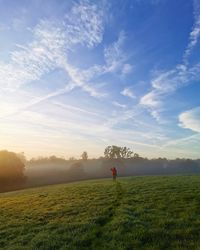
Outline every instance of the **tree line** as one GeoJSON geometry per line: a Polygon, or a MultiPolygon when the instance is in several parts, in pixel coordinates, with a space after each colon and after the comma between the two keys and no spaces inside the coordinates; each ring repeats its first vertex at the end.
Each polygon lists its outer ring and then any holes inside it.
{"type": "MultiPolygon", "coordinates": [[[[97,159],[89,159],[87,151],[85,151],[81,154],[79,159],[75,159],[74,157],[67,159],[60,157],[54,156],[33,158],[28,161],[23,152],[18,154],[6,151],[0,151],[0,192],[26,187],[27,182],[31,178],[25,176],[25,165],[27,170],[31,166],[37,166],[52,165],[51,174],[49,169],[45,170],[46,174],[42,177],[41,184],[45,178],[45,176],[52,175],[50,176],[59,175],[60,177],[51,182],[53,183],[61,181],[69,181],[95,178],[110,177],[110,167],[117,166],[120,176],[139,175],[146,175],[150,174],[154,175],[161,174],[172,174],[195,173],[200,173],[200,160],[182,159],[169,160],[165,158],[149,159],[141,157],[139,154],[135,153],[128,147],[121,147],[114,145],[105,148],[104,152],[104,156],[102,156],[97,159]],[[62,166],[64,170],[60,171],[58,166],[62,166]]],[[[49,178],[47,183],[51,184],[50,179],[49,178]]]]}
{"type": "MultiPolygon", "coordinates": [[[[135,153],[132,151],[127,147],[121,147],[113,145],[111,146],[107,146],[104,151],[104,156],[101,156],[97,159],[104,159],[102,158],[109,159],[121,159],[136,158],[140,157],[139,154],[135,153]]],[[[33,163],[40,163],[59,162],[61,163],[67,161],[75,161],[80,160],[87,161],[89,158],[87,151],[84,151],[80,156],[80,158],[78,159],[74,157],[70,157],[69,159],[61,158],[63,157],[58,157],[54,155],[47,157],[40,156],[35,158],[31,158],[28,162],[33,163]]],[[[21,153],[17,155],[24,160],[24,155],[25,154],[21,153]]]]}

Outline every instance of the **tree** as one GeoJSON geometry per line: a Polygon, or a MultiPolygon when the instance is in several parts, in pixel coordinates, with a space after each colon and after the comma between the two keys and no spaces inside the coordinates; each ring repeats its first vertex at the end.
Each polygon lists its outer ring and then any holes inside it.
{"type": "Polygon", "coordinates": [[[88,159],[88,155],[86,151],[84,151],[81,156],[82,160],[86,160],[85,161],[88,159]]]}
{"type": "Polygon", "coordinates": [[[125,147],[121,147],[120,151],[121,153],[121,158],[131,158],[131,157],[133,153],[129,148],[125,147]]]}
{"type": "Polygon", "coordinates": [[[24,172],[25,166],[21,159],[14,153],[12,152],[4,151],[0,151],[0,190],[3,191],[9,190],[15,188],[21,187],[24,184],[25,180],[24,172]]]}
{"type": "Polygon", "coordinates": [[[139,159],[140,157],[138,153],[134,153],[133,158],[135,159],[139,159]]]}
{"type": "Polygon", "coordinates": [[[25,164],[26,164],[27,160],[25,156],[24,152],[20,152],[22,153],[18,153],[16,154],[19,159],[25,164]]]}
{"type": "Polygon", "coordinates": [[[111,146],[109,146],[105,148],[104,154],[105,158],[110,159],[124,159],[131,158],[131,157],[133,153],[129,148],[125,147],[121,147],[113,145],[111,146]]]}

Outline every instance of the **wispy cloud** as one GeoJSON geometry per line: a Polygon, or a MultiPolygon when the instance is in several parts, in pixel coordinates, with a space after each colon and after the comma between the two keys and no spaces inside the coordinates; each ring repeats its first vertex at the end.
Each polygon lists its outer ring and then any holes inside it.
{"type": "Polygon", "coordinates": [[[103,118],[104,120],[106,117],[100,114],[99,113],[99,112],[92,111],[84,109],[79,107],[66,104],[60,103],[62,102],[54,101],[52,103],[57,106],[58,106],[67,110],[78,112],[80,112],[80,113],[89,115],[103,118]]]}
{"type": "MultiPolygon", "coordinates": [[[[18,14],[9,19],[9,15],[1,18],[0,30],[3,35],[0,43],[6,48],[1,52],[0,69],[0,135],[1,147],[11,148],[9,144],[24,151],[24,145],[30,153],[34,150],[56,153],[68,151],[76,152],[80,150],[88,150],[90,154],[95,147],[99,156],[107,144],[126,145],[138,152],[150,156],[155,156],[159,153],[169,155],[176,155],[179,149],[179,155],[185,152],[180,143],[191,144],[200,137],[185,138],[191,133],[199,134],[198,119],[199,113],[193,109],[181,113],[178,106],[169,114],[167,97],[178,89],[200,79],[200,62],[197,55],[190,58],[199,41],[199,0],[194,0],[195,11],[191,15],[194,19],[194,24],[188,37],[188,44],[181,58],[182,62],[178,65],[170,65],[168,54],[173,52],[170,45],[154,51],[155,44],[163,44],[163,36],[154,36],[159,29],[150,29],[158,16],[147,11],[147,19],[152,21],[136,24],[141,21],[132,16],[133,7],[137,11],[150,4],[159,3],[166,0],[140,0],[129,3],[121,4],[122,8],[113,1],[74,0],[63,3],[62,8],[54,1],[48,2],[48,8],[41,12],[33,0],[27,10],[26,15],[18,14]],[[167,53],[167,70],[154,72],[150,79],[151,67],[156,61],[158,55],[165,59],[167,53]],[[170,123],[174,119],[177,110],[180,114],[179,119],[179,125],[170,123]],[[148,44],[143,44],[147,37],[153,38],[148,40],[148,44]],[[130,79],[137,84],[130,86],[130,79]],[[117,19],[125,17],[125,23],[117,19]],[[163,124],[164,117],[169,123],[163,124]],[[137,104],[138,96],[142,97],[137,104]],[[108,5],[113,7],[108,11],[108,5]]],[[[172,34],[177,33],[179,28],[179,23],[173,26],[172,34]]],[[[160,18],[160,22],[167,22],[171,15],[160,18]]],[[[187,27],[181,27],[181,35],[188,31],[187,27]]],[[[182,4],[180,10],[184,11],[188,4],[182,4]]],[[[21,9],[27,4],[21,3],[17,6],[21,9]]],[[[11,13],[15,5],[10,5],[11,13]]],[[[169,30],[162,30],[168,35],[169,30]]],[[[178,40],[173,40],[175,47],[178,40]]],[[[169,106],[170,112],[174,103],[169,106]]],[[[160,6],[150,6],[155,9],[160,6]]]]}
{"type": "Polygon", "coordinates": [[[94,85],[94,78],[108,73],[120,71],[123,76],[131,72],[132,66],[127,61],[127,57],[123,51],[122,48],[125,38],[125,33],[121,32],[117,41],[105,48],[104,53],[106,64],[104,65],[94,65],[86,69],[80,69],[70,63],[68,56],[68,52],[74,52],[74,50],[77,45],[84,46],[91,48],[102,42],[103,37],[104,25],[105,5],[92,4],[87,1],[80,1],[79,3],[75,3],[69,12],[65,14],[64,21],[41,20],[37,26],[32,29],[33,41],[25,45],[16,44],[16,50],[11,52],[10,63],[0,62],[0,88],[14,91],[30,82],[39,80],[48,73],[59,68],[65,71],[70,80],[64,89],[59,89],[54,92],[35,99],[31,101],[32,105],[63,93],[78,87],[89,94],[90,96],[100,98],[106,96],[107,94],[99,90],[98,85],[97,86],[97,90],[94,85]]]}
{"type": "Polygon", "coordinates": [[[199,149],[200,133],[195,133],[195,134],[187,136],[184,136],[180,138],[176,139],[170,139],[160,147],[160,151],[158,152],[163,152],[164,154],[168,153],[169,154],[170,153],[172,157],[176,157],[187,158],[187,157],[192,158],[199,158],[199,149]]]}
{"type": "Polygon", "coordinates": [[[200,107],[197,107],[190,110],[184,112],[179,115],[179,126],[186,129],[189,129],[193,131],[198,132],[200,133],[200,107]]]}
{"type": "Polygon", "coordinates": [[[129,74],[132,70],[132,65],[131,65],[127,63],[128,57],[123,50],[123,47],[126,36],[124,31],[121,31],[119,35],[118,40],[113,43],[104,49],[104,54],[106,65],[105,71],[108,72],[113,72],[117,73],[117,72],[123,75],[129,74]]]}
{"type": "Polygon", "coordinates": [[[4,118],[12,116],[17,114],[34,106],[42,102],[49,100],[49,99],[54,98],[58,96],[66,93],[70,91],[74,88],[74,85],[67,84],[65,88],[61,89],[58,90],[50,93],[46,95],[44,95],[40,97],[33,97],[32,96],[31,101],[27,101],[26,104],[25,104],[18,106],[18,108],[11,109],[10,112],[6,107],[6,113],[4,112],[1,116],[0,114],[0,118],[4,118]]]}
{"type": "Polygon", "coordinates": [[[159,92],[157,92],[154,90],[150,92],[143,96],[140,100],[140,104],[144,105],[150,108],[155,108],[159,107],[160,103],[159,99],[158,101],[159,96],[159,92]]]}
{"type": "Polygon", "coordinates": [[[188,58],[191,53],[193,49],[197,43],[200,36],[200,5],[198,1],[194,0],[194,25],[190,34],[189,38],[189,42],[187,47],[183,55],[183,63],[177,65],[170,70],[164,72],[158,73],[156,77],[151,81],[152,90],[143,96],[142,96],[140,100],[140,104],[146,107],[149,111],[152,116],[159,122],[161,122],[160,114],[163,109],[163,101],[167,95],[174,93],[178,89],[183,87],[191,83],[200,79],[200,61],[193,65],[188,65],[188,58]]]}
{"type": "Polygon", "coordinates": [[[45,26],[43,21],[41,24],[34,29],[34,41],[25,46],[17,47],[19,48],[11,53],[10,63],[6,63],[2,62],[0,64],[0,87],[9,89],[14,90],[27,83],[36,80],[40,79],[44,74],[48,72],[57,66],[54,63],[56,52],[62,48],[61,43],[62,41],[59,36],[56,40],[56,34],[61,32],[53,29],[51,25],[49,25],[48,29],[43,27],[43,30],[41,26],[45,26]],[[42,29],[45,34],[39,36],[38,31],[42,32],[42,29]]]}
{"type": "Polygon", "coordinates": [[[189,68],[183,65],[177,65],[175,69],[160,74],[155,78],[153,79],[151,83],[152,89],[150,92],[145,95],[141,97],[140,102],[141,105],[147,108],[152,116],[153,117],[160,123],[164,123],[165,122],[161,117],[160,113],[161,114],[164,109],[164,106],[163,101],[168,95],[173,93],[178,89],[190,84],[194,81],[196,81],[200,79],[200,63],[197,63],[189,68]]]}
{"type": "Polygon", "coordinates": [[[126,75],[132,72],[133,68],[133,66],[127,63],[125,64],[124,65],[122,69],[122,75],[126,75]]]}
{"type": "Polygon", "coordinates": [[[194,24],[191,32],[190,33],[189,39],[189,43],[185,51],[183,58],[185,63],[187,64],[188,57],[189,57],[192,52],[193,49],[197,44],[200,37],[200,4],[198,0],[194,0],[193,4],[194,6],[194,24]]]}
{"type": "Polygon", "coordinates": [[[96,70],[93,66],[89,71],[95,71],[86,76],[84,71],[82,71],[71,64],[68,60],[68,51],[73,50],[73,46],[78,44],[83,46],[92,47],[101,42],[103,33],[103,10],[94,4],[91,4],[87,1],[80,1],[80,3],[76,3],[68,14],[66,14],[64,22],[55,22],[47,20],[42,20],[33,30],[33,41],[27,45],[23,46],[18,45],[16,50],[11,53],[10,63],[0,62],[0,87],[5,89],[14,90],[29,82],[40,79],[42,76],[56,68],[60,68],[66,71],[71,80],[70,84],[80,88],[84,91],[88,92],[91,96],[98,97],[103,95],[93,87],[89,82],[96,71],[96,70]]]}
{"type": "Polygon", "coordinates": [[[125,96],[133,99],[134,97],[135,99],[135,96],[131,88],[130,87],[128,88],[124,88],[123,91],[120,92],[121,94],[125,96]]]}
{"type": "Polygon", "coordinates": [[[185,86],[193,81],[196,81],[200,79],[200,63],[198,63],[188,68],[183,65],[177,65],[175,69],[159,74],[157,77],[152,80],[151,85],[153,89],[148,93],[141,98],[140,103],[150,108],[155,108],[160,106],[162,98],[164,98],[167,94],[175,92],[177,89],[185,86]]]}
{"type": "Polygon", "coordinates": [[[195,134],[192,134],[194,135],[184,137],[182,138],[177,139],[169,140],[164,144],[160,147],[163,148],[164,148],[172,146],[176,146],[182,144],[186,142],[189,142],[195,140],[199,138],[199,135],[195,134]]]}
{"type": "Polygon", "coordinates": [[[112,102],[114,106],[122,108],[126,108],[126,105],[124,104],[122,104],[116,101],[115,101],[113,102],[112,102]]]}
{"type": "Polygon", "coordinates": [[[68,38],[69,42],[70,43],[77,44],[75,43],[80,43],[87,46],[88,47],[92,47],[101,42],[103,37],[104,24],[104,20],[103,18],[105,9],[103,9],[103,6],[100,6],[96,4],[92,4],[87,1],[88,0],[83,0],[78,3],[75,3],[70,13],[65,15],[65,27],[66,37],[68,38]]]}

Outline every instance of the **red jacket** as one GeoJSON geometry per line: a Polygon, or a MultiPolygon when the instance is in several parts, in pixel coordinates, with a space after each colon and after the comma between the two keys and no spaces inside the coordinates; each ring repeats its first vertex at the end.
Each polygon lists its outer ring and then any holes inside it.
{"type": "Polygon", "coordinates": [[[112,169],[111,167],[112,174],[113,176],[117,175],[117,171],[115,167],[113,167],[112,169]]]}

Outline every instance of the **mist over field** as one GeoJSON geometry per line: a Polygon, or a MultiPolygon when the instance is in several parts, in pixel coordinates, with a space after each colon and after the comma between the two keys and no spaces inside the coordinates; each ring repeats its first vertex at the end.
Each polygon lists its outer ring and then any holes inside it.
{"type": "Polygon", "coordinates": [[[133,152],[128,147],[119,147],[113,145],[106,148],[103,156],[98,159],[90,159],[87,152],[85,150],[79,159],[72,158],[67,160],[68,159],[61,158],[54,156],[33,158],[28,161],[23,153],[18,154],[7,151],[0,151],[0,179],[1,183],[0,187],[0,191],[6,191],[24,188],[69,182],[92,179],[107,178],[112,178],[111,170],[114,166],[117,170],[117,177],[151,175],[171,175],[200,174],[200,159],[195,160],[187,159],[179,159],[169,160],[165,158],[152,159],[144,158],[133,152]]]}
{"type": "Polygon", "coordinates": [[[28,177],[27,186],[43,185],[48,184],[68,182],[82,180],[101,178],[111,178],[110,168],[114,166],[117,167],[119,177],[128,176],[153,175],[165,175],[196,174],[200,174],[200,160],[180,159],[175,160],[159,159],[150,160],[141,158],[136,159],[89,159],[86,161],[80,160],[76,160],[70,161],[68,160],[48,162],[44,163],[40,163],[36,161],[35,163],[27,163],[26,167],[25,174],[28,177]]]}
{"type": "Polygon", "coordinates": [[[180,250],[200,250],[200,0],[0,0],[0,250],[180,250]]]}

